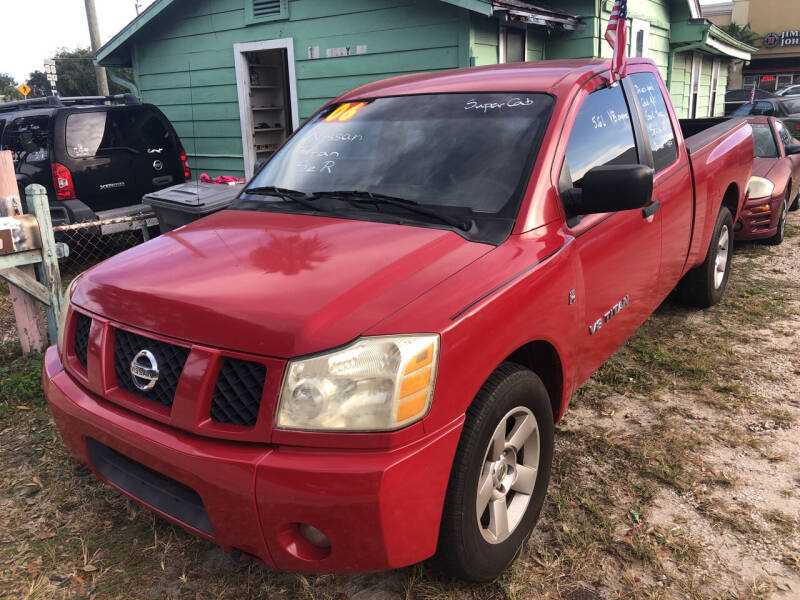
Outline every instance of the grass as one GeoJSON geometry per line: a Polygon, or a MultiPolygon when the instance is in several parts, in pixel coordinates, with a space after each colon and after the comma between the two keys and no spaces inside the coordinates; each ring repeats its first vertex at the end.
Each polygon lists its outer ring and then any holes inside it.
{"type": "MultiPolygon", "coordinates": [[[[764,394],[765,386],[772,383],[762,367],[768,352],[779,352],[759,332],[765,324],[797,315],[798,288],[781,269],[764,269],[761,263],[780,250],[753,244],[738,250],[726,298],[720,305],[702,313],[667,301],[577,393],[565,418],[558,426],[552,481],[540,522],[518,560],[495,582],[475,586],[448,579],[423,564],[389,572],[361,575],[310,575],[278,573],[254,564],[236,565],[219,548],[170,524],[93,479],[73,476],[73,464],[51,422],[39,381],[41,355],[21,356],[18,344],[0,344],[0,598],[61,600],[76,597],[135,600],[185,598],[194,600],[278,598],[333,600],[360,598],[511,600],[534,598],[576,600],[603,598],[722,600],[770,598],[782,582],[713,557],[713,548],[724,543],[746,556],[752,543],[768,543],[772,551],[756,550],[757,560],[771,560],[769,570],[800,574],[800,519],[787,508],[762,508],[746,502],[741,495],[749,483],[749,473],[729,470],[711,458],[714,452],[750,453],[777,467],[795,468],[792,479],[776,483],[783,505],[797,506],[800,469],[770,444],[771,435],[797,427],[797,407],[764,394]]],[[[800,229],[792,226],[786,243],[798,244],[800,229]]]]}

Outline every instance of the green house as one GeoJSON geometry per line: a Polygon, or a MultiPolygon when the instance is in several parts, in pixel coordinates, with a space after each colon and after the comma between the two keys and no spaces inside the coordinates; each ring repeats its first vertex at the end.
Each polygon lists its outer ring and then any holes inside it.
{"type": "MultiPolygon", "coordinates": [[[[96,53],[96,60],[114,76],[113,67],[133,67],[136,93],[145,101],[159,106],[177,128],[195,173],[250,175],[256,162],[267,158],[288,134],[329,100],[357,85],[402,74],[509,62],[567,58],[610,57],[611,51],[603,37],[613,0],[563,0],[555,8],[521,0],[157,0],[96,53]]],[[[729,60],[747,60],[754,49],[733,39],[701,17],[698,0],[628,0],[629,55],[653,57],[666,79],[680,116],[721,114],[729,60]]]]}

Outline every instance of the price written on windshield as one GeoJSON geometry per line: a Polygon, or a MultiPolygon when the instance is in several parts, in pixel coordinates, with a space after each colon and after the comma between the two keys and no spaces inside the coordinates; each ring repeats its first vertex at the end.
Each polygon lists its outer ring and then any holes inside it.
{"type": "Polygon", "coordinates": [[[336,108],[329,116],[325,118],[325,122],[344,122],[348,121],[368,103],[365,102],[361,102],[357,103],[345,103],[336,108]]]}

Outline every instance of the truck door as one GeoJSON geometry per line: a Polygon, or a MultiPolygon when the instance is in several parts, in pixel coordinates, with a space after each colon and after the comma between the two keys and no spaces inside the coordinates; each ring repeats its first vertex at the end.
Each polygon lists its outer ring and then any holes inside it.
{"type": "Polygon", "coordinates": [[[688,159],[683,148],[683,160],[678,161],[679,151],[674,130],[677,123],[672,121],[657,78],[652,72],[630,74],[631,89],[642,118],[646,144],[652,159],[650,163],[655,172],[654,180],[653,201],[658,203],[661,214],[662,256],[658,285],[659,298],[666,297],[679,281],[687,260],[692,230],[693,206],[693,189],[688,159]]]}
{"type": "MultiPolygon", "coordinates": [[[[582,340],[581,379],[589,376],[646,318],[657,303],[655,290],[661,253],[661,227],[659,211],[645,218],[641,209],[610,213],[586,215],[570,219],[567,224],[567,234],[574,236],[579,268],[576,278],[577,300],[584,318],[576,339],[582,340]]],[[[588,94],[581,92],[582,100],[569,136],[560,173],[559,188],[562,193],[570,187],[580,187],[585,173],[593,167],[611,164],[637,164],[639,160],[630,113],[621,86],[607,87],[603,83],[601,88],[588,94]]]]}

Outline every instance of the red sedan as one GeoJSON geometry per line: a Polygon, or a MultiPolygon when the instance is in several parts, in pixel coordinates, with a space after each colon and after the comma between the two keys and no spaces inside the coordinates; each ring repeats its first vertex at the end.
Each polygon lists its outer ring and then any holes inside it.
{"type": "Polygon", "coordinates": [[[748,187],[748,197],[735,228],[735,239],[740,240],[764,239],[766,243],[777,245],[783,241],[787,211],[798,209],[800,185],[800,142],[793,138],[782,122],[775,117],[759,116],[748,119],[753,129],[755,158],[748,187]]]}

